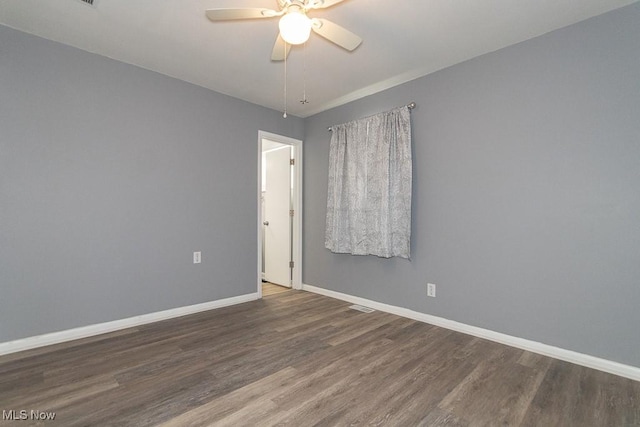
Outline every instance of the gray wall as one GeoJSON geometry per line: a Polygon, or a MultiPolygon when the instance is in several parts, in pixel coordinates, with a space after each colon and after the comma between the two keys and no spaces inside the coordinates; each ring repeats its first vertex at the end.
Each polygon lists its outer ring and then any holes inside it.
{"type": "Polygon", "coordinates": [[[305,120],[304,282],[310,284],[439,316],[472,325],[640,367],[640,21],[640,3],[460,64],[305,120]],[[332,254],[324,246],[329,134],[327,127],[405,104],[415,100],[419,106],[413,112],[414,171],[412,261],[332,254]],[[437,299],[426,298],[426,282],[437,283],[437,299]]]}
{"type": "Polygon", "coordinates": [[[0,26],[0,342],[173,308],[256,292],[257,141],[259,129],[300,139],[303,135],[303,120],[296,118],[281,119],[281,114],[174,79],[0,26]],[[192,251],[202,250],[203,264],[192,265],[192,251]]]}

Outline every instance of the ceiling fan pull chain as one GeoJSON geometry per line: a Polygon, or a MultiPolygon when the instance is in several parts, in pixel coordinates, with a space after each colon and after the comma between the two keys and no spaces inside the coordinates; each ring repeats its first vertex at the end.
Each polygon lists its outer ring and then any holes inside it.
{"type": "Polygon", "coordinates": [[[306,94],[306,73],[307,75],[306,59],[307,55],[306,54],[306,41],[303,46],[303,99],[299,102],[303,105],[307,104],[308,102],[306,94]]]}
{"type": "Polygon", "coordinates": [[[287,57],[286,53],[287,49],[287,43],[285,40],[284,45],[285,54],[284,59],[284,111],[283,118],[287,118],[287,57]]]}

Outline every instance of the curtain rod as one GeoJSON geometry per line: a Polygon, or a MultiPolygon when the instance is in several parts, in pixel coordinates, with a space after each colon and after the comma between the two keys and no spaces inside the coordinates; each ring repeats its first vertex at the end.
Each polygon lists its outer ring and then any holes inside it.
{"type": "MultiPolygon", "coordinates": [[[[406,105],[406,107],[410,110],[414,109],[417,105],[415,102],[411,102],[406,105]]],[[[332,130],[331,127],[328,127],[327,130],[330,131],[332,130]]]]}

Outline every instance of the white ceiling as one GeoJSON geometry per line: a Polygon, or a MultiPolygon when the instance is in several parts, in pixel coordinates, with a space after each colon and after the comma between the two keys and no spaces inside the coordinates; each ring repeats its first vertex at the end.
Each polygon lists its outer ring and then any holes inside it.
{"type": "MultiPolygon", "coordinates": [[[[346,0],[328,9],[314,11],[309,16],[327,18],[361,36],[365,41],[353,52],[348,52],[313,34],[305,49],[294,46],[288,59],[288,114],[305,117],[466,60],[635,2],[630,0],[346,0]],[[308,105],[300,104],[305,82],[308,105]]],[[[271,50],[277,34],[277,18],[219,23],[210,22],[205,16],[205,9],[223,7],[253,7],[278,8],[275,0],[97,0],[97,7],[91,7],[78,0],[0,0],[0,23],[10,27],[151,70],[264,106],[283,111],[284,64],[270,61],[271,50]]]]}

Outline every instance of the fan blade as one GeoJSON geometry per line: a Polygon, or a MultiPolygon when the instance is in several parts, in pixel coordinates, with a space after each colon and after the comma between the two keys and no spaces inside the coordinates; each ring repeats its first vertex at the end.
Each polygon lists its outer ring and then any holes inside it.
{"type": "Polygon", "coordinates": [[[285,59],[288,55],[291,48],[291,45],[285,42],[279,33],[277,38],[272,51],[271,60],[274,61],[281,61],[285,59]]]}
{"type": "Polygon", "coordinates": [[[344,1],[345,0],[312,0],[310,3],[310,8],[315,9],[322,9],[330,7],[335,5],[344,1]]]}
{"type": "Polygon", "coordinates": [[[347,50],[352,51],[358,47],[362,43],[362,39],[358,36],[342,27],[332,22],[325,19],[320,19],[314,18],[312,21],[312,30],[316,33],[337,45],[347,50]]]}
{"type": "Polygon", "coordinates": [[[228,8],[226,9],[210,9],[206,10],[206,15],[210,20],[214,21],[237,20],[249,19],[268,18],[281,15],[282,13],[274,10],[262,8],[228,8]]]}

